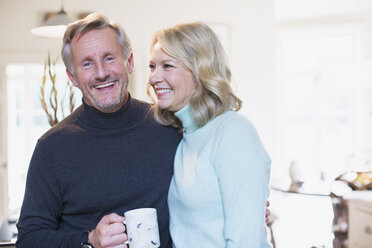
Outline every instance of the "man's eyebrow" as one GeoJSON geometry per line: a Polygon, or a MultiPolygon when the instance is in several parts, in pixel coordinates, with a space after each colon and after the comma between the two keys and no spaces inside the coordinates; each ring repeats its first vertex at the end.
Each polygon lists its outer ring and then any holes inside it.
{"type": "MultiPolygon", "coordinates": [[[[118,57],[118,55],[111,51],[107,51],[109,52],[105,52],[102,57],[105,58],[103,57],[109,56],[113,56],[118,57]]],[[[88,60],[92,60],[91,56],[89,55],[87,55],[83,57],[80,59],[80,62],[88,60]]]]}
{"type": "Polygon", "coordinates": [[[91,60],[90,56],[84,56],[86,57],[82,57],[79,62],[82,62],[87,60],[91,60]]]}

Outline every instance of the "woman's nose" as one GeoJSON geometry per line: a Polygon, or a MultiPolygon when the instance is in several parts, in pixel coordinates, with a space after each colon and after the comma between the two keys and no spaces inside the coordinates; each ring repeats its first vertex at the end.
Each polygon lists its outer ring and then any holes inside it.
{"type": "Polygon", "coordinates": [[[153,69],[150,73],[149,78],[149,82],[152,86],[153,85],[161,81],[162,81],[163,76],[161,71],[160,70],[155,68],[156,69],[153,69]]]}

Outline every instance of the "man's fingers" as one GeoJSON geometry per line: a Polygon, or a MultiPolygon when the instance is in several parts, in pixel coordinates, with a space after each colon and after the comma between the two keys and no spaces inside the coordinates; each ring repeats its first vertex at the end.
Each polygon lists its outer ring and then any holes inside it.
{"type": "Polygon", "coordinates": [[[266,208],[265,218],[265,222],[266,224],[269,223],[270,217],[270,210],[266,208]]]}
{"type": "Polygon", "coordinates": [[[103,236],[94,244],[92,244],[96,247],[95,245],[98,244],[97,247],[117,247],[115,246],[122,247],[126,247],[125,241],[128,239],[126,234],[124,233],[120,233],[122,234],[118,234],[111,236],[103,236]]]}
{"type": "Polygon", "coordinates": [[[268,208],[270,205],[270,203],[267,199],[266,203],[266,207],[265,218],[265,223],[268,223],[269,221],[270,212],[268,208]]]}
{"type": "Polygon", "coordinates": [[[127,247],[124,243],[127,239],[127,235],[125,233],[125,226],[123,225],[124,217],[121,216],[115,213],[113,213],[103,217],[100,221],[97,226],[89,235],[89,239],[95,247],[114,247],[118,245],[122,247],[127,247]]]}
{"type": "Polygon", "coordinates": [[[110,247],[111,248],[125,248],[129,247],[125,244],[121,244],[119,245],[118,245],[110,247]]]}
{"type": "Polygon", "coordinates": [[[265,222],[266,223],[268,223],[270,218],[269,219],[270,214],[270,210],[268,209],[266,209],[265,222]]]}
{"type": "Polygon", "coordinates": [[[108,246],[117,245],[123,243],[127,240],[127,236],[125,233],[125,226],[120,222],[118,223],[114,223],[107,225],[103,228],[98,230],[101,242],[102,242],[106,245],[104,246],[110,245],[108,246]]]}
{"type": "Polygon", "coordinates": [[[124,233],[121,234],[112,236],[111,238],[112,244],[117,245],[122,245],[119,247],[126,247],[125,241],[129,240],[128,239],[126,234],[124,233]]]}
{"type": "Polygon", "coordinates": [[[100,222],[104,224],[121,223],[124,221],[124,217],[119,215],[115,213],[110,213],[112,214],[107,215],[102,218],[100,222]]]}
{"type": "Polygon", "coordinates": [[[111,233],[113,233],[113,235],[120,234],[124,233],[126,229],[122,222],[118,222],[120,223],[115,223],[111,224],[109,228],[110,228],[111,233]]]}

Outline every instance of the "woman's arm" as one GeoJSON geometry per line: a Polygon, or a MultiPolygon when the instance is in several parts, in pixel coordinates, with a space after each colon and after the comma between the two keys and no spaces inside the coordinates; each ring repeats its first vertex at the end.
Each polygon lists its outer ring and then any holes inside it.
{"type": "Polygon", "coordinates": [[[270,247],[266,236],[265,213],[265,208],[269,190],[268,186],[270,171],[271,161],[262,144],[255,129],[249,121],[241,117],[241,118],[229,120],[219,132],[221,136],[216,147],[215,166],[219,180],[224,209],[225,219],[224,236],[228,248],[243,247],[251,248],[264,247],[270,247]]]}

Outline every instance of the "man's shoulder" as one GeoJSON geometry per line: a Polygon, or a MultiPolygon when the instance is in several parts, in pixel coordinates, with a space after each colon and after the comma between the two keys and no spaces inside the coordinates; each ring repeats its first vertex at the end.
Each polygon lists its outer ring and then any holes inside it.
{"type": "Polygon", "coordinates": [[[153,104],[137,99],[133,98],[132,97],[131,102],[132,107],[136,109],[137,113],[142,114],[144,117],[145,115],[147,119],[153,120],[153,109],[152,111],[153,104]]]}
{"type": "Polygon", "coordinates": [[[65,118],[56,124],[43,134],[40,138],[40,140],[45,140],[52,139],[63,134],[73,133],[80,129],[76,122],[76,115],[80,112],[82,107],[81,106],[76,109],[69,115],[65,118]]]}
{"type": "Polygon", "coordinates": [[[139,108],[148,109],[150,109],[151,108],[153,104],[147,102],[136,98],[133,98],[131,99],[132,103],[133,104],[139,108]]]}
{"type": "Polygon", "coordinates": [[[154,131],[162,133],[162,135],[166,134],[171,136],[178,140],[182,138],[182,135],[179,130],[169,125],[168,126],[164,125],[161,124],[156,121],[154,117],[153,104],[141,100],[135,99],[133,97],[132,101],[133,103],[139,110],[143,115],[143,119],[145,124],[151,126],[149,127],[154,128],[154,131]]]}
{"type": "Polygon", "coordinates": [[[149,103],[138,99],[132,98],[131,101],[132,106],[136,109],[138,115],[144,120],[146,124],[161,126],[160,124],[155,121],[152,107],[154,105],[149,103]]]}

